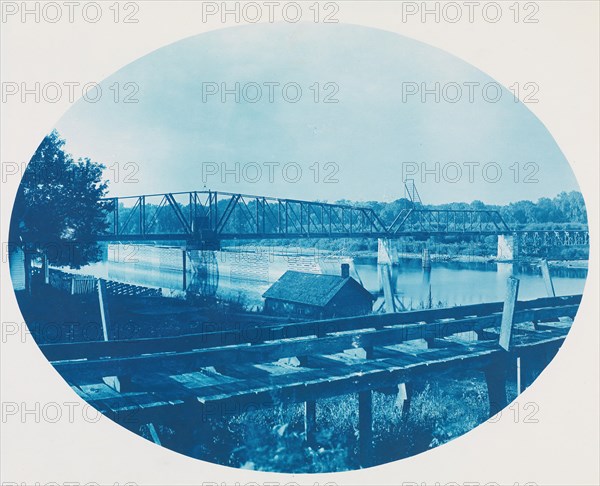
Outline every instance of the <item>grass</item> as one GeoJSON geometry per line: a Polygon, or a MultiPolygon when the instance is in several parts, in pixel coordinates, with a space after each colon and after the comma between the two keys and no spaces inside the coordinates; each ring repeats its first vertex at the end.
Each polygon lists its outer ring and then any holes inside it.
{"type": "MultiPolygon", "coordinates": [[[[177,432],[170,429],[162,431],[173,443],[164,445],[196,458],[237,468],[294,473],[338,472],[360,468],[358,452],[358,402],[356,393],[319,401],[317,407],[317,434],[315,447],[308,447],[303,428],[303,405],[299,404],[257,409],[212,420],[194,434],[191,446],[183,450],[177,438],[177,432]]],[[[373,465],[381,464],[412,456],[443,444],[469,431],[487,419],[488,415],[487,389],[482,375],[477,373],[465,373],[429,382],[416,383],[408,414],[402,415],[403,402],[396,395],[373,392],[373,434],[374,438],[373,465]]]]}

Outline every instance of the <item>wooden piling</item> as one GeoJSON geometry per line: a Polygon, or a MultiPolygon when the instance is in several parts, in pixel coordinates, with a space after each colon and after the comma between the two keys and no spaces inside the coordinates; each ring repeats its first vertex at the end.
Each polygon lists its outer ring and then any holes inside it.
{"type": "Polygon", "coordinates": [[[506,387],[507,364],[503,360],[499,360],[488,368],[485,372],[486,381],[488,390],[489,406],[489,416],[492,417],[502,410],[508,405],[506,387]]]}
{"type": "Polygon", "coordinates": [[[368,391],[359,392],[358,396],[359,434],[359,458],[361,467],[368,467],[372,464],[373,449],[372,408],[372,393],[369,389],[368,391]]]}
{"type": "Polygon", "coordinates": [[[316,400],[309,400],[304,403],[304,424],[306,439],[308,446],[314,448],[316,445],[316,400]]]}

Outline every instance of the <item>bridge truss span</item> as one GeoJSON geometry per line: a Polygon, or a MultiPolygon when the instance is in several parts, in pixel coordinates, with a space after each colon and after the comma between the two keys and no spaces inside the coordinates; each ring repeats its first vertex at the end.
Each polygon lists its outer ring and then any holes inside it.
{"type": "Polygon", "coordinates": [[[204,241],[230,239],[292,238],[309,237],[388,237],[388,232],[384,223],[372,209],[353,205],[308,201],[212,191],[196,191],[184,193],[170,193],[106,199],[109,210],[109,231],[98,238],[104,240],[197,240],[204,241]]]}
{"type": "Polygon", "coordinates": [[[577,246],[589,246],[590,242],[589,229],[561,229],[559,230],[527,230],[514,232],[518,236],[520,249],[526,252],[534,249],[554,247],[577,246]]]}
{"type": "Polygon", "coordinates": [[[403,210],[396,218],[390,226],[388,230],[390,237],[419,234],[432,235],[466,234],[477,235],[493,234],[492,235],[511,233],[510,229],[498,211],[492,210],[483,210],[427,209],[414,207],[403,210]]]}
{"type": "Polygon", "coordinates": [[[218,248],[221,240],[253,239],[336,238],[376,238],[395,239],[405,237],[503,235],[516,237],[520,248],[589,245],[589,233],[587,229],[573,230],[544,230],[516,231],[510,228],[498,211],[489,209],[429,209],[418,203],[413,203],[399,212],[391,223],[386,223],[372,207],[261,196],[207,190],[109,198],[102,201],[108,215],[108,230],[97,238],[103,241],[183,241],[209,249],[218,248]]]}

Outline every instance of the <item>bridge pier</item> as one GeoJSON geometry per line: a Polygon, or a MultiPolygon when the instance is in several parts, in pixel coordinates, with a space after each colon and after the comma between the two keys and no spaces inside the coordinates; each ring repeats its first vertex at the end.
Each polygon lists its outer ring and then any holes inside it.
{"type": "Polygon", "coordinates": [[[378,256],[377,261],[379,289],[384,295],[384,308],[386,313],[393,313],[397,310],[395,298],[395,287],[392,275],[392,267],[394,259],[392,254],[391,241],[387,238],[378,238],[378,256]]]}
{"type": "Polygon", "coordinates": [[[219,271],[218,260],[216,256],[215,251],[211,250],[200,249],[189,246],[183,249],[183,289],[184,291],[205,296],[214,296],[218,287],[219,275],[219,271]],[[192,275],[191,281],[187,282],[187,272],[188,270],[186,262],[189,263],[192,275]]]}
{"type": "Polygon", "coordinates": [[[515,233],[510,234],[498,234],[497,255],[497,261],[515,261],[519,259],[519,236],[515,233]]]}
{"type": "Polygon", "coordinates": [[[391,244],[391,240],[388,238],[378,238],[378,252],[377,261],[378,265],[392,265],[394,260],[393,256],[393,252],[391,244]]]}
{"type": "Polygon", "coordinates": [[[428,248],[423,248],[421,261],[422,259],[422,268],[425,270],[430,270],[431,268],[431,256],[429,252],[428,248]]]}

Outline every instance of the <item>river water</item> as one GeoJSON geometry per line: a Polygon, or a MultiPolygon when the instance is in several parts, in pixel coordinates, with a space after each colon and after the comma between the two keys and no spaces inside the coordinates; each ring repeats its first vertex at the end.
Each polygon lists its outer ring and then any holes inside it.
{"type": "MultiPolygon", "coordinates": [[[[351,262],[351,275],[374,294],[379,294],[378,271],[375,258],[350,259],[300,255],[264,254],[220,251],[187,256],[186,289],[194,293],[215,295],[223,299],[239,301],[249,308],[260,308],[263,301],[261,295],[287,270],[295,270],[338,275],[342,261],[351,262]]],[[[431,270],[423,270],[419,259],[402,259],[392,268],[396,296],[406,309],[418,309],[431,304],[435,307],[460,305],[503,300],[506,279],[512,274],[520,279],[519,300],[529,300],[547,295],[540,269],[535,266],[522,264],[464,262],[432,262],[431,270]]],[[[76,272],[126,283],[163,289],[163,296],[184,296],[182,251],[175,248],[150,247],[130,258],[121,253],[119,257],[109,256],[107,260],[84,267],[76,272]]],[[[557,295],[582,294],[588,270],[580,268],[550,268],[557,295]]],[[[375,308],[382,302],[380,296],[375,308]]]]}

